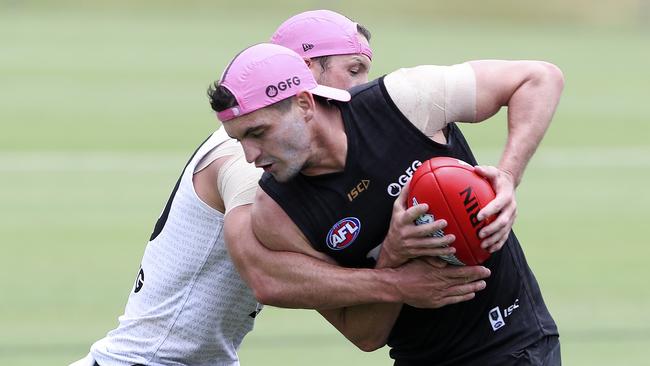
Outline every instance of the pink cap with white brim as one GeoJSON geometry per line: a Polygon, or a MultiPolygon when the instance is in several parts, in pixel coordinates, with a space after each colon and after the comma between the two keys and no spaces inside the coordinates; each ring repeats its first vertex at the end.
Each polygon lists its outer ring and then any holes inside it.
{"type": "Polygon", "coordinates": [[[317,10],[300,13],[290,18],[280,25],[271,38],[272,43],[279,44],[292,49],[304,58],[309,58],[334,55],[363,54],[372,60],[372,51],[369,46],[359,41],[358,35],[357,24],[348,18],[338,13],[327,10],[317,10]]]}
{"type": "Polygon", "coordinates": [[[346,102],[350,100],[351,96],[347,91],[317,84],[312,73],[304,61],[297,53],[283,46],[267,43],[262,43],[247,48],[234,58],[224,72],[219,83],[233,94],[238,105],[217,113],[218,118],[223,122],[255,111],[295,95],[305,90],[328,99],[346,102]]]}

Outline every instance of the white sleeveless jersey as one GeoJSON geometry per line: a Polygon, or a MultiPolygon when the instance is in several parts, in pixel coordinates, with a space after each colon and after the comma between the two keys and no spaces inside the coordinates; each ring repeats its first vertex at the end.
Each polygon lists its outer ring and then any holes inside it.
{"type": "Polygon", "coordinates": [[[91,355],[101,366],[130,365],[238,365],[237,350],[243,338],[253,327],[254,318],[261,309],[251,291],[239,275],[227,252],[224,240],[224,215],[200,200],[194,189],[192,178],[197,163],[212,149],[229,151],[223,155],[230,155],[234,150],[243,153],[238,143],[230,139],[221,128],[202,144],[185,168],[145,250],[140,270],[123,315],[119,317],[119,326],[91,346],[91,355]]]}

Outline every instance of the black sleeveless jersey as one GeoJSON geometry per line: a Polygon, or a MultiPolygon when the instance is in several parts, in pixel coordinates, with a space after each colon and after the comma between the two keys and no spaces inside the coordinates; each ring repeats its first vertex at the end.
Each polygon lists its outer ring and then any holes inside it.
{"type": "MultiPolygon", "coordinates": [[[[388,229],[394,201],[417,167],[427,159],[437,156],[449,156],[477,165],[475,160],[461,132],[454,123],[448,124],[447,145],[436,143],[422,133],[401,113],[388,94],[381,78],[350,90],[353,96],[351,102],[339,104],[348,141],[346,164],[343,172],[316,176],[299,175],[287,183],[277,183],[270,174],[263,174],[260,185],[288,214],[316,249],[329,255],[342,265],[349,267],[372,267],[375,261],[369,253],[383,241],[388,229]]],[[[473,300],[437,309],[416,309],[405,304],[387,341],[397,365],[451,365],[470,364],[499,365],[505,357],[533,343],[546,335],[558,335],[556,326],[545,305],[538,285],[526,261],[520,245],[512,231],[506,244],[484,264],[492,273],[485,290],[479,292],[473,300]]]]}

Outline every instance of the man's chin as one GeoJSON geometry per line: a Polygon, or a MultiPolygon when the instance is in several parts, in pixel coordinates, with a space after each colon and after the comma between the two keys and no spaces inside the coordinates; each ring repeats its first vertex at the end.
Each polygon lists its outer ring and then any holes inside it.
{"type": "Polygon", "coordinates": [[[269,174],[271,174],[277,182],[282,183],[288,182],[298,175],[300,171],[298,170],[294,172],[293,170],[289,171],[285,170],[283,171],[269,171],[269,174]]]}
{"type": "Polygon", "coordinates": [[[278,174],[277,172],[270,172],[270,173],[274,178],[277,182],[281,183],[285,183],[292,179],[293,177],[282,174],[278,174]]]}

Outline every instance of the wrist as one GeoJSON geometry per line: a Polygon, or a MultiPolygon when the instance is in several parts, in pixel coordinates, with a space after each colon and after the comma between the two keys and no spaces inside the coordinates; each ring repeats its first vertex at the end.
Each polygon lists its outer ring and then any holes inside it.
{"type": "Polygon", "coordinates": [[[377,292],[377,302],[388,303],[404,303],[404,295],[400,288],[400,272],[398,269],[390,268],[382,268],[373,270],[376,276],[376,283],[380,284],[380,288],[377,292]]]}
{"type": "Polygon", "coordinates": [[[400,265],[399,259],[397,255],[391,251],[390,246],[385,240],[382,244],[380,252],[376,263],[375,268],[394,268],[400,265]]]}
{"type": "Polygon", "coordinates": [[[502,175],[503,174],[506,178],[506,179],[510,181],[512,185],[516,188],[519,184],[520,180],[519,174],[515,174],[514,169],[507,168],[509,167],[499,166],[498,168],[502,175]]]}

